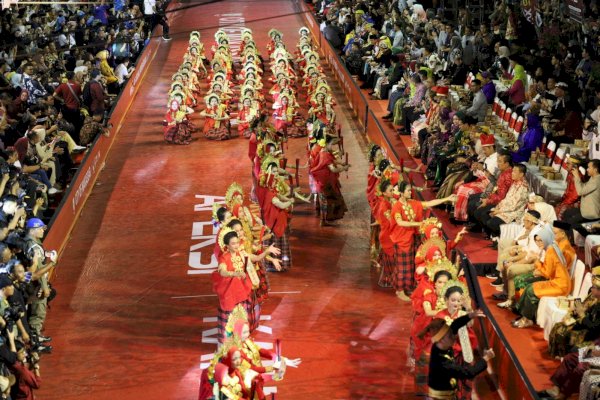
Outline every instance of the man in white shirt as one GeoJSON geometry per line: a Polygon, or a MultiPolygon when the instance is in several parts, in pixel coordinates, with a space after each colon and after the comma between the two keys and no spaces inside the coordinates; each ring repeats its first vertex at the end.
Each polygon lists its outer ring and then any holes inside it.
{"type": "Polygon", "coordinates": [[[148,37],[150,37],[156,25],[161,25],[163,28],[163,33],[162,38],[165,40],[171,40],[169,33],[169,27],[164,11],[161,10],[159,4],[157,4],[156,0],[144,0],[144,13],[146,18],[146,24],[149,28],[149,32],[148,37]]]}
{"type": "Polygon", "coordinates": [[[125,80],[129,78],[133,70],[133,68],[130,69],[129,66],[130,61],[128,57],[127,57],[122,60],[122,61],[115,69],[115,74],[118,80],[119,85],[122,85],[125,81],[125,80]]]}
{"type": "Polygon", "coordinates": [[[499,246],[497,269],[501,275],[491,285],[496,287],[503,293],[493,296],[498,300],[505,300],[505,302],[498,304],[499,307],[506,308],[512,305],[512,298],[514,297],[515,291],[513,280],[517,275],[529,272],[534,269],[534,257],[541,252],[535,241],[535,236],[537,232],[537,228],[542,226],[540,219],[539,221],[540,214],[534,210],[530,210],[524,215],[522,228],[515,239],[504,239],[499,246]]]}

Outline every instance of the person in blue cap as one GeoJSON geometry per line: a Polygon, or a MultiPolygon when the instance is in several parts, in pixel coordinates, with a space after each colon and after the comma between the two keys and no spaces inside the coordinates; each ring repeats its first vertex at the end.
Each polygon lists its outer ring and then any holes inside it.
{"type": "MultiPolygon", "coordinates": [[[[26,227],[27,233],[24,239],[26,240],[25,255],[29,262],[29,270],[37,279],[34,284],[36,288],[30,308],[29,324],[33,333],[37,335],[39,342],[47,342],[49,338],[42,336],[42,331],[46,316],[47,304],[47,300],[51,293],[48,281],[48,274],[55,266],[57,257],[56,252],[46,252],[42,243],[42,239],[45,235],[46,225],[43,221],[38,218],[29,218],[26,223],[26,227]],[[50,259],[49,263],[45,263],[47,254],[50,259]]],[[[40,345],[37,350],[41,352],[48,352],[52,348],[48,346],[40,345]]]]}

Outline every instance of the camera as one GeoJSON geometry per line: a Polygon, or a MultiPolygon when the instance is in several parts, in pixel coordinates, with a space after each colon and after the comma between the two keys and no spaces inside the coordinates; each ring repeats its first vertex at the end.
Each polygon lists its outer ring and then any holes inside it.
{"type": "Polygon", "coordinates": [[[0,162],[0,175],[10,174],[10,165],[3,160],[1,161],[0,162]]]}
{"type": "Polygon", "coordinates": [[[6,323],[6,329],[11,331],[16,322],[20,319],[24,311],[22,307],[18,305],[14,306],[11,306],[5,309],[2,317],[6,323]]]}

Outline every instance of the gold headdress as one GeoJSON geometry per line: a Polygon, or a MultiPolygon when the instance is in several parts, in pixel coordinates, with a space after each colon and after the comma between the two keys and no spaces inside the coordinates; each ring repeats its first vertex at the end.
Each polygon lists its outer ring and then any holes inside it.
{"type": "Polygon", "coordinates": [[[214,378],[215,368],[218,363],[226,356],[231,348],[236,347],[241,349],[242,344],[238,338],[234,337],[230,337],[224,342],[222,346],[218,348],[214,355],[208,368],[207,369],[208,379],[212,381],[214,378]]]}
{"type": "Polygon", "coordinates": [[[430,281],[434,281],[433,280],[436,274],[440,271],[446,271],[450,273],[452,277],[451,279],[457,279],[458,270],[456,266],[451,261],[446,258],[442,258],[442,259],[434,261],[434,262],[429,264],[427,268],[427,272],[430,281]]]}
{"type": "Polygon", "coordinates": [[[225,201],[229,208],[230,206],[231,208],[232,202],[234,197],[239,194],[239,195],[244,196],[244,192],[242,186],[236,182],[233,182],[228,188],[225,195],[225,201]]]}
{"type": "Polygon", "coordinates": [[[221,204],[217,203],[213,203],[212,210],[212,217],[214,222],[217,223],[219,222],[218,214],[218,210],[223,206],[221,204]]]}
{"type": "MultiPolygon", "coordinates": [[[[275,157],[269,154],[265,154],[264,158],[261,164],[261,170],[265,172],[270,172],[269,169],[269,165],[273,163],[274,163],[279,166],[279,160],[275,157]]],[[[267,145],[268,144],[265,144],[265,149],[267,145]]]]}
{"type": "Polygon", "coordinates": [[[454,287],[459,287],[462,291],[464,296],[470,301],[470,297],[468,289],[464,283],[458,280],[449,280],[444,286],[442,289],[442,295],[445,297],[446,292],[451,288],[454,287]]]}
{"type": "Polygon", "coordinates": [[[281,38],[283,36],[282,33],[278,30],[274,28],[270,30],[269,29],[268,36],[272,39],[277,35],[281,38]]]}
{"type": "Polygon", "coordinates": [[[210,101],[212,98],[216,98],[219,102],[220,105],[220,97],[215,93],[210,93],[205,97],[205,101],[208,107],[209,105],[210,107],[210,101]]]}
{"type": "Polygon", "coordinates": [[[299,29],[299,33],[300,35],[307,34],[309,33],[309,29],[308,28],[303,26],[299,29]]]}
{"type": "Polygon", "coordinates": [[[179,96],[183,99],[181,100],[186,99],[187,96],[186,95],[183,91],[179,90],[175,89],[177,90],[171,90],[169,93],[169,97],[172,98],[176,96],[179,96]]]}
{"type": "Polygon", "coordinates": [[[425,219],[421,224],[419,230],[421,234],[425,234],[426,233],[426,229],[431,225],[441,230],[442,226],[442,224],[438,219],[434,217],[432,217],[425,219]]]}
{"type": "Polygon", "coordinates": [[[224,242],[225,235],[231,232],[235,232],[234,230],[228,227],[224,226],[219,232],[218,238],[218,242],[219,246],[222,251],[225,251],[226,247],[226,245],[224,242]]]}

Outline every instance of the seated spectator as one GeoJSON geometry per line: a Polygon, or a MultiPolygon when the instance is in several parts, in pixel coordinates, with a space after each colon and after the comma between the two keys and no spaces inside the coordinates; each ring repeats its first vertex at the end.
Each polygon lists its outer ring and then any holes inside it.
{"type": "Polygon", "coordinates": [[[514,328],[524,328],[532,326],[536,318],[538,304],[541,297],[548,296],[565,296],[569,294],[572,287],[572,283],[569,271],[576,257],[575,251],[570,244],[566,233],[571,229],[570,224],[560,221],[554,221],[552,232],[545,228],[537,232],[537,236],[542,240],[546,251],[543,261],[536,262],[533,277],[534,282],[527,285],[519,300],[515,305],[515,309],[522,317],[512,323],[514,328]]]}
{"type": "Polygon", "coordinates": [[[129,57],[124,57],[121,61],[117,66],[115,70],[115,75],[117,78],[119,86],[122,86],[125,82],[131,75],[134,69],[134,68],[129,66],[130,62],[129,57]]]}
{"type": "Polygon", "coordinates": [[[579,195],[575,183],[574,175],[580,173],[575,171],[583,164],[583,160],[578,157],[570,156],[567,159],[566,171],[568,172],[566,180],[566,189],[555,208],[556,214],[558,219],[563,219],[564,213],[567,209],[574,208],[579,208],[579,195]]]}
{"type": "MultiPolygon", "coordinates": [[[[553,384],[552,388],[537,393],[540,399],[547,400],[564,400],[579,392],[581,383],[585,372],[590,368],[590,362],[581,362],[579,352],[573,352],[568,354],[562,359],[561,363],[550,379],[553,384]]],[[[581,350],[582,354],[587,354],[586,358],[591,361],[595,358],[600,357],[600,350],[597,349],[600,344],[600,339],[594,342],[584,349],[581,350]]],[[[595,367],[600,366],[596,363],[595,367]]]]}
{"type": "Polygon", "coordinates": [[[531,153],[541,148],[544,135],[544,133],[539,116],[539,109],[535,108],[531,108],[526,115],[527,122],[525,131],[521,132],[516,143],[517,149],[511,153],[512,158],[515,163],[519,163],[528,161],[531,155],[531,153]]]}
{"type": "Polygon", "coordinates": [[[582,183],[579,170],[575,168],[571,169],[570,174],[572,174],[577,193],[581,198],[581,203],[579,207],[575,208],[570,208],[564,211],[564,219],[571,222],[576,230],[585,236],[588,231],[580,225],[581,223],[595,221],[600,219],[600,160],[592,160],[588,162],[587,173],[590,178],[587,182],[582,183]]]}
{"type": "Polygon", "coordinates": [[[522,217],[527,203],[529,190],[527,182],[525,181],[526,167],[522,164],[517,164],[513,167],[512,174],[513,181],[504,199],[499,202],[498,205],[491,209],[489,216],[490,217],[485,223],[485,227],[490,231],[493,236],[498,236],[500,232],[500,225],[518,220],[522,217]]]}
{"type": "Polygon", "coordinates": [[[471,107],[465,109],[465,113],[469,116],[475,118],[479,122],[484,122],[485,118],[487,114],[487,108],[488,104],[486,96],[482,90],[482,81],[476,79],[471,82],[471,90],[474,95],[473,100],[471,107]]]}
{"type": "Polygon", "coordinates": [[[101,122],[103,118],[103,113],[99,112],[95,112],[92,116],[86,116],[84,122],[83,126],[81,130],[80,138],[80,142],[83,146],[87,146],[93,143],[96,138],[101,134],[103,134],[108,137],[108,131],[101,122]]]}

